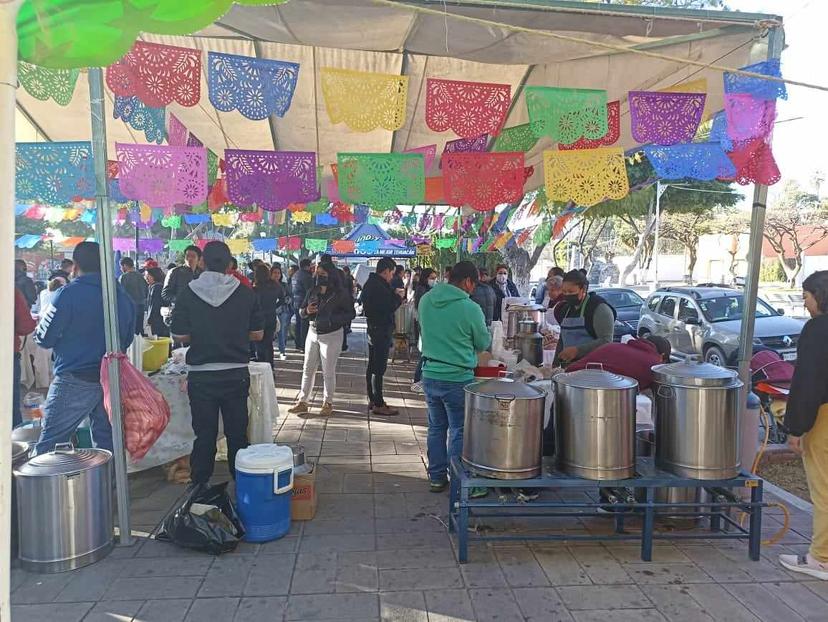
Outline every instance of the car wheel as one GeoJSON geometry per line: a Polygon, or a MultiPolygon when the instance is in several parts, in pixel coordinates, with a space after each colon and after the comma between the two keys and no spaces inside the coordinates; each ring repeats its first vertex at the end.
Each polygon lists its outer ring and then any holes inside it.
{"type": "Polygon", "coordinates": [[[705,362],[725,368],[727,359],[723,351],[718,346],[711,346],[706,349],[704,358],[705,362]]]}

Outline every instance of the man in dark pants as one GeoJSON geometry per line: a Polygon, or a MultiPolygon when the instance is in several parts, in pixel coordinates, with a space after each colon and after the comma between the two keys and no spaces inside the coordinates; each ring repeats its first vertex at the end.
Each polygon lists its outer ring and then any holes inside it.
{"type": "Polygon", "coordinates": [[[148,292],[148,286],[144,278],[140,273],[136,271],[133,259],[129,257],[123,257],[120,262],[122,272],[119,281],[133,302],[135,309],[135,335],[143,335],[144,331],[145,309],[148,292]]]}
{"type": "Polygon", "coordinates": [[[361,298],[367,323],[369,354],[366,378],[370,413],[388,416],[399,414],[397,410],[390,407],[385,403],[383,395],[383,377],[386,370],[391,345],[394,320],[394,313],[401,303],[401,295],[392,288],[391,282],[395,274],[395,262],[390,258],[385,257],[379,260],[375,272],[370,274],[362,290],[361,298]]]}
{"type": "Polygon", "coordinates": [[[311,259],[305,258],[300,261],[299,268],[292,277],[291,281],[296,323],[295,338],[296,349],[301,352],[304,352],[305,340],[307,333],[307,322],[301,318],[299,310],[307,294],[313,287],[313,277],[311,273],[311,259]]]}
{"type": "Polygon", "coordinates": [[[231,476],[235,477],[234,465],[237,452],[247,446],[248,409],[247,405],[250,383],[248,367],[249,343],[263,339],[264,320],[253,289],[242,286],[238,279],[226,273],[232,258],[228,245],[214,240],[206,245],[203,252],[205,271],[179,294],[173,311],[171,331],[175,340],[190,345],[185,361],[189,366],[188,389],[195,439],[190,459],[192,484],[207,484],[213,473],[218,431],[218,418],[221,413],[228,449],[228,463],[231,476]]]}

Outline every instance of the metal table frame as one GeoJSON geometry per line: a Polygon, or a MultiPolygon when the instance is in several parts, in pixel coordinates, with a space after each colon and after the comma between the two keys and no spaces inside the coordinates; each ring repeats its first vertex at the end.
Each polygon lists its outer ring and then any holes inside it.
{"type": "Polygon", "coordinates": [[[469,540],[589,540],[596,541],[619,540],[641,540],[641,560],[651,562],[653,539],[724,539],[747,540],[750,560],[758,561],[760,556],[762,508],[767,506],[763,501],[763,480],[753,475],[743,473],[734,478],[725,480],[699,480],[680,477],[656,468],[652,458],[638,458],[637,466],[638,477],[630,479],[596,481],[569,476],[554,469],[551,460],[544,459],[543,476],[519,480],[501,480],[476,476],[466,468],[459,457],[453,457],[450,464],[451,478],[449,509],[449,532],[457,535],[459,563],[467,562],[469,540]],[[641,502],[613,504],[620,511],[614,512],[615,534],[599,534],[493,535],[485,536],[469,533],[470,517],[565,517],[606,516],[597,510],[608,505],[606,501],[581,502],[571,501],[534,501],[528,504],[513,500],[505,501],[469,498],[471,488],[495,489],[505,487],[528,488],[584,489],[613,488],[645,489],[645,500],[641,502]],[[717,488],[730,490],[745,487],[751,490],[750,501],[712,501],[685,503],[660,503],[654,501],[655,490],[662,487],[717,488]],[[655,522],[659,510],[667,508],[671,511],[661,513],[673,517],[685,514],[674,510],[687,508],[687,516],[705,516],[710,518],[710,530],[691,533],[657,533],[655,522]],[[624,520],[636,516],[643,516],[643,525],[640,533],[624,532],[624,520]],[[749,514],[750,521],[747,530],[728,513],[735,508],[749,514]],[[526,512],[527,508],[550,508],[550,512],[526,512]]]}

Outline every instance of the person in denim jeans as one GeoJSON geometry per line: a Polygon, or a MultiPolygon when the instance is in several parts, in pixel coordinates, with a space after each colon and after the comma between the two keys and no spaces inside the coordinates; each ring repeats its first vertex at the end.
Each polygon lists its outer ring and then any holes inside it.
{"type": "MultiPolygon", "coordinates": [[[[462,454],[464,425],[465,386],[474,380],[473,371],[477,364],[477,354],[486,350],[491,340],[481,307],[469,298],[478,283],[478,270],[471,262],[463,261],[452,268],[449,283],[436,284],[420,301],[419,310],[422,343],[423,385],[428,411],[428,433],[427,438],[428,472],[431,492],[441,492],[447,486],[449,460],[462,454]]],[[[486,489],[474,489],[471,496],[485,496],[486,489]]]]}
{"type": "MultiPolygon", "coordinates": [[[[113,447],[111,426],[103,405],[103,393],[100,381],[101,361],[106,351],[99,245],[93,242],[82,242],[75,249],[73,255],[76,278],[56,292],[49,309],[40,321],[35,334],[35,342],[41,347],[53,350],[55,376],[49,390],[45,405],[41,434],[34,452],[41,454],[52,450],[57,443],[67,442],[83,420],[89,416],[93,441],[96,447],[112,451],[113,447]]],[[[135,330],[135,311],[133,302],[119,283],[116,287],[120,350],[125,351],[132,342],[135,330]]]]}

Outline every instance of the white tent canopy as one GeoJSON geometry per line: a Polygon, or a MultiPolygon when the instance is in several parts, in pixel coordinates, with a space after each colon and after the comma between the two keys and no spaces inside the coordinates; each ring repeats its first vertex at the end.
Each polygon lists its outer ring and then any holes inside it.
{"type": "MultiPolygon", "coordinates": [[[[528,122],[522,86],[533,85],[607,89],[609,101],[622,100],[621,147],[633,147],[625,98],[629,90],[658,90],[690,80],[707,79],[706,117],[722,108],[722,73],[685,63],[593,46],[589,42],[617,45],[681,59],[736,68],[766,58],[766,16],[708,11],[683,11],[586,3],[527,0],[523,3],[470,1],[448,3],[410,0],[391,6],[369,0],[294,0],[282,6],[236,6],[217,23],[189,37],[144,35],[143,40],[214,51],[300,63],[299,77],[291,107],[283,118],[252,122],[237,112],[217,112],[208,101],[204,55],[200,104],[188,109],[175,104],[168,107],[206,146],[219,153],[225,148],[316,151],[320,164],[334,163],[338,152],[390,152],[437,143],[438,149],[457,136],[450,132],[434,133],[425,124],[425,79],[430,77],[511,84],[513,100],[506,127],[528,122]],[[380,129],[357,134],[342,124],[332,125],[326,110],[319,79],[321,67],[409,75],[406,124],[395,132],[380,129]],[[505,25],[542,30],[585,40],[576,44],[535,33],[515,32],[505,25]],[[499,27],[460,20],[459,14],[503,24],[499,27]],[[417,11],[422,8],[441,11],[440,16],[417,11]]],[[[53,140],[89,140],[89,92],[83,73],[69,107],[60,109],[53,101],[41,102],[18,88],[18,105],[46,138],[53,140]]],[[[114,142],[145,142],[143,135],[111,117],[112,93],[108,91],[107,135],[110,159],[114,158],[114,142]]],[[[536,168],[525,189],[530,190],[542,185],[542,151],[550,147],[549,139],[542,139],[527,155],[527,164],[536,168]]]]}

